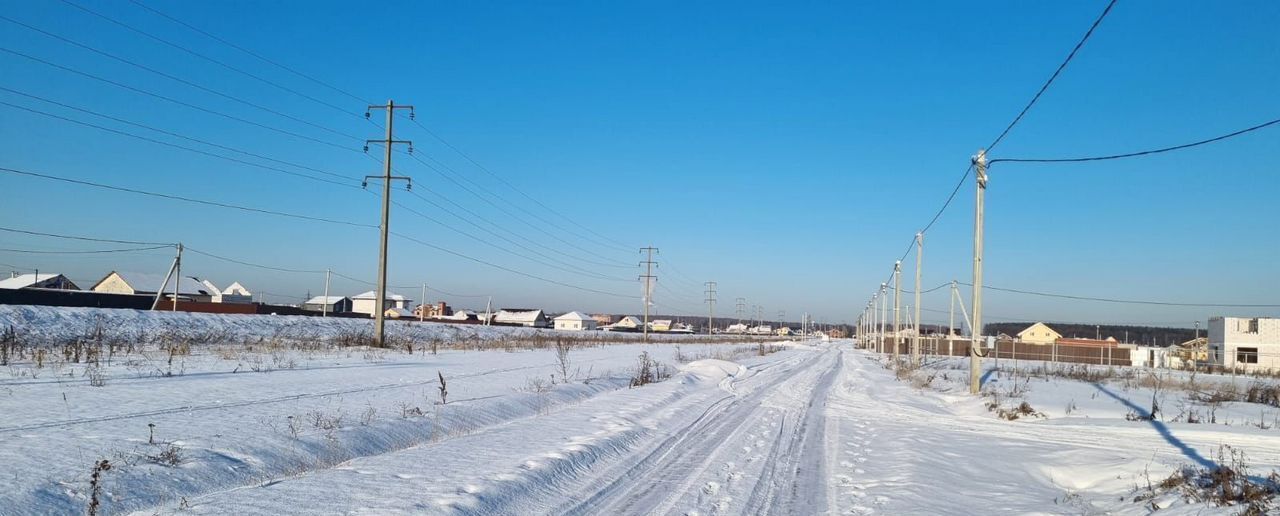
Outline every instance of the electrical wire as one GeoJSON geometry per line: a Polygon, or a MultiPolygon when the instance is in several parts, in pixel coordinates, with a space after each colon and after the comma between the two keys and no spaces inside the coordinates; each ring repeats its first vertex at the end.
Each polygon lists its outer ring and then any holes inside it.
{"type": "MultiPolygon", "coordinates": [[[[463,158],[477,168],[500,182],[512,190],[546,210],[558,216],[603,240],[612,243],[606,247],[613,247],[618,250],[629,252],[633,247],[622,243],[607,236],[599,233],[584,225],[579,223],[560,212],[551,208],[514,185],[501,176],[495,173],[444,139],[417,120],[412,120],[414,124],[433,138],[463,158]]],[[[526,213],[553,226],[566,231],[563,227],[539,217],[512,203],[526,213]]]]}
{"type": "Polygon", "coordinates": [[[84,241],[108,243],[113,243],[129,245],[149,245],[174,246],[177,244],[171,243],[135,241],[127,240],[107,239],[49,233],[17,229],[16,228],[0,227],[0,231],[39,236],[84,241]]]}
{"type": "Polygon", "coordinates": [[[167,244],[165,245],[137,248],[112,249],[90,250],[33,250],[6,248],[0,248],[0,252],[8,252],[30,254],[100,254],[124,252],[134,252],[154,250],[173,247],[167,244]]]}
{"type": "Polygon", "coordinates": [[[378,226],[292,213],[237,205],[215,201],[210,201],[175,195],[154,192],[93,182],[10,168],[0,167],[0,172],[20,175],[67,183],[141,195],[204,205],[234,209],[249,212],[274,215],[284,217],[358,227],[371,228],[378,228],[378,226]]]}
{"type": "MultiPolygon", "coordinates": [[[[561,237],[555,233],[537,225],[510,211],[489,199],[480,195],[474,190],[461,183],[449,175],[442,172],[435,167],[429,164],[416,154],[409,154],[410,157],[443,178],[466,191],[478,199],[492,206],[513,219],[519,221],[525,225],[579,251],[603,260],[612,260],[607,257],[573,243],[561,237]]],[[[507,203],[519,210],[527,212],[517,205],[508,201],[507,203]]],[[[547,222],[534,214],[529,214],[541,221],[547,222]]],[[[619,266],[608,264],[602,264],[608,266],[619,266]]],[[[462,176],[454,172],[455,175],[462,176]]]]}
{"type": "Polygon", "coordinates": [[[312,127],[326,132],[363,142],[361,138],[281,112],[276,110],[202,85],[96,48],[91,46],[13,19],[0,14],[0,19],[94,53],[174,81],[213,95],[312,127]]]}
{"type": "Polygon", "coordinates": [[[1164,153],[1199,146],[1224,140],[1242,135],[1278,124],[1280,124],[1280,117],[1263,123],[1222,135],[1189,143],[1160,148],[1120,154],[1085,157],[1065,158],[1000,158],[989,161],[990,164],[1001,162],[1020,163],[1057,163],[1103,161],[1164,153]]]}
{"type": "MultiPolygon", "coordinates": [[[[989,290],[1045,297],[1126,304],[1133,304],[1163,306],[1205,307],[1228,308],[1280,308],[1280,304],[1234,304],[1212,303],[1190,303],[1118,299],[1050,293],[997,287],[984,285],[983,288],[989,290]]],[[[972,287],[971,283],[957,282],[960,284],[972,287]]]]}
{"type": "Polygon", "coordinates": [[[327,271],[322,270],[315,270],[293,269],[263,265],[222,256],[207,252],[198,250],[184,245],[184,251],[188,251],[200,255],[236,264],[280,272],[315,274],[322,274],[327,271]]]}
{"type": "Polygon", "coordinates": [[[242,154],[248,156],[319,173],[342,179],[352,180],[352,177],[288,161],[278,159],[184,135],[110,115],[65,103],[14,89],[0,86],[0,90],[61,107],[107,119],[117,122],[197,143],[242,154]]]}
{"type": "MultiPolygon", "coordinates": [[[[179,149],[244,165],[281,173],[293,176],[345,187],[356,188],[353,183],[344,183],[311,175],[253,162],[160,140],[128,132],[70,118],[55,114],[2,101],[0,101],[0,105],[87,127],[156,144],[179,149]]],[[[354,179],[348,178],[354,183],[354,179]]]]}
{"type": "Polygon", "coordinates": [[[60,0],[64,3],[85,12],[158,42],[188,54],[218,65],[227,69],[269,85],[281,90],[349,115],[357,117],[362,117],[358,113],[354,113],[346,109],[311,96],[244,70],[217,59],[213,58],[172,42],[116,19],[83,6],[70,0],[60,0]]]}
{"type": "Polygon", "coordinates": [[[199,28],[149,6],[138,0],[130,0],[136,5],[146,10],[230,47],[270,64],[349,97],[357,101],[367,104],[373,103],[347,91],[315,78],[275,61],[261,55],[199,28]]]}
{"type": "Polygon", "coordinates": [[[110,79],[65,66],[18,51],[0,46],[0,51],[70,73],[109,84],[120,88],[202,112],[275,132],[315,143],[354,152],[362,152],[353,146],[335,143],[238,117],[138,88],[110,79]]]}
{"type": "Polygon", "coordinates": [[[1118,0],[1111,0],[1083,36],[1053,73],[1021,111],[999,135],[993,142],[985,148],[988,153],[995,148],[1020,121],[1036,103],[1076,55],[1116,4],[1118,0]]]}

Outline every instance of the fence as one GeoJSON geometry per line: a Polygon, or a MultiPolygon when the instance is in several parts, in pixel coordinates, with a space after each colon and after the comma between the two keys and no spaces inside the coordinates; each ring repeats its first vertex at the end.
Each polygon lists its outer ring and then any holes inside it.
{"type": "MultiPolygon", "coordinates": [[[[1109,365],[1131,365],[1130,349],[1110,346],[1065,345],[1055,344],[1043,345],[1007,340],[997,340],[994,349],[986,350],[986,357],[997,359],[1054,361],[1058,362],[1109,365]]],[[[921,354],[937,356],[968,356],[970,352],[970,340],[958,338],[932,337],[922,337],[920,341],[921,354]]],[[[894,346],[892,337],[885,337],[871,343],[877,352],[892,353],[894,346]]],[[[912,337],[902,337],[898,345],[898,353],[905,356],[910,355],[912,337]]]]}

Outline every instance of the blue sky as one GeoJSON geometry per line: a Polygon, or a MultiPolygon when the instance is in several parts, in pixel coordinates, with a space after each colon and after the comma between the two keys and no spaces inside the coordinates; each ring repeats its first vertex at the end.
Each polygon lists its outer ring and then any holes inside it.
{"type": "MultiPolygon", "coordinates": [[[[414,104],[418,121],[520,190],[513,190],[406,120],[397,121],[397,137],[414,140],[416,155],[481,194],[477,197],[402,153],[395,156],[398,172],[414,177],[415,192],[448,212],[397,189],[395,200],[444,224],[432,223],[400,207],[393,210],[392,229],[460,253],[557,282],[618,294],[607,296],[531,279],[393,237],[390,284],[428,286],[456,294],[493,295],[497,305],[621,312],[640,311],[636,247],[659,246],[658,311],[703,314],[701,281],[718,281],[720,315],[732,313],[735,297],[763,306],[768,318],[807,311],[827,321],[851,320],[951,190],[974,152],[999,134],[1081,36],[1106,2],[876,3],[497,3],[179,2],[147,0],[143,3],[364,99],[414,104]],[[570,265],[576,274],[491,235],[477,225],[570,265]],[[567,217],[572,223],[527,200],[524,193],[567,217]]],[[[1185,302],[1275,304],[1280,277],[1278,130],[1274,128],[1191,151],[1090,165],[996,165],[988,194],[986,281],[989,285],[1091,296],[1185,302]]],[[[264,156],[355,178],[381,170],[360,152],[360,139],[380,137],[380,128],[361,120],[363,102],[256,59],[121,0],[80,5],[347,111],[323,105],[209,63],[61,2],[4,2],[5,16],[315,125],[305,124],[147,72],[0,20],[0,46],[229,115],[346,146],[322,145],[158,100],[0,51],[0,86],[264,156]]],[[[1123,152],[1205,138],[1275,118],[1280,109],[1280,4],[1262,1],[1224,3],[1121,1],[1062,76],[991,157],[1055,157],[1123,152]]],[[[327,268],[370,281],[376,273],[377,231],[205,207],[0,173],[3,227],[129,240],[180,241],[193,248],[258,264],[309,270],[327,268]]],[[[192,197],[377,225],[378,196],[129,138],[0,105],[0,166],[192,197]]],[[[1217,314],[1277,315],[1277,309],[1176,308],[1067,301],[992,292],[987,297],[988,319],[1189,324],[1217,314]]],[[[974,189],[970,181],[926,237],[924,285],[969,280],[974,189]]],[[[168,250],[85,256],[0,252],[0,265],[61,271],[90,283],[114,269],[163,272],[171,258],[168,250]]],[[[323,275],[269,271],[190,255],[183,272],[268,293],[267,300],[285,301],[323,290],[323,275]]],[[[214,149],[1,91],[0,101],[229,155],[214,149]]],[[[74,250],[126,247],[0,233],[3,249],[74,250]]],[[[926,309],[947,310],[946,289],[926,296],[926,309]]],[[[337,278],[333,291],[353,295],[369,287],[337,278]]],[[[483,306],[484,298],[444,297],[457,306],[483,306]]]]}

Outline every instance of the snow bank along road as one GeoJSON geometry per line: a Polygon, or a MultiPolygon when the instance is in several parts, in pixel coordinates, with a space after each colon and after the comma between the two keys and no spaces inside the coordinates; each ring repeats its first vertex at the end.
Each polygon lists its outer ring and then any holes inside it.
{"type": "MultiPolygon", "coordinates": [[[[547,392],[512,392],[530,378],[553,370],[547,351],[442,353],[426,369],[412,358],[252,374],[111,380],[106,388],[72,390],[64,410],[43,406],[44,398],[67,392],[75,381],[8,385],[0,409],[25,416],[0,422],[0,456],[6,488],[0,492],[0,515],[83,512],[89,465],[102,455],[103,441],[124,447],[112,458],[125,467],[105,473],[102,496],[108,513],[291,514],[1016,514],[1147,513],[1145,506],[1122,500],[1149,476],[1156,480],[1225,443],[1244,448],[1261,471],[1280,465],[1280,447],[1267,431],[1205,425],[1159,432],[1146,423],[1090,417],[1008,422],[993,418],[975,397],[915,390],[847,341],[794,345],[771,355],[690,362],[669,381],[628,389],[624,377],[605,374],[588,383],[559,384],[547,392]],[[394,413],[366,421],[325,430],[309,421],[293,431],[283,414],[334,414],[342,403],[394,413]],[[142,458],[158,447],[147,443],[146,421],[156,421],[162,435],[175,435],[183,457],[174,465],[142,458]],[[455,397],[442,407],[421,399],[410,411],[403,394],[437,389],[425,372],[443,368],[455,397]],[[183,397],[222,399],[222,409],[186,403],[183,397]],[[90,398],[97,393],[111,393],[115,400],[90,398]]],[[[628,345],[575,350],[582,367],[625,369],[644,348],[669,362],[671,347],[628,345]]],[[[1204,506],[1182,506],[1161,514],[1200,514],[1204,506]]]]}

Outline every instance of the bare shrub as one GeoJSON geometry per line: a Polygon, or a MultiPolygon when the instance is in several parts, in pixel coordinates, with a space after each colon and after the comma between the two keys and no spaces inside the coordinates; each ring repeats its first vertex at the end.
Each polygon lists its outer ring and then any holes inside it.
{"type": "Polygon", "coordinates": [[[448,396],[447,384],[442,374],[442,372],[438,371],[439,384],[438,388],[439,394],[439,404],[443,405],[447,404],[447,394],[448,396]]]}
{"type": "Polygon", "coordinates": [[[557,337],[555,343],[555,350],[558,370],[560,374],[560,381],[567,384],[570,380],[570,375],[569,371],[571,366],[571,361],[570,354],[573,348],[573,343],[564,339],[557,337]]]}
{"type": "Polygon", "coordinates": [[[170,443],[161,448],[156,454],[148,454],[144,456],[146,460],[153,463],[169,467],[175,467],[183,463],[182,450],[179,446],[170,443]]]}
{"type": "Polygon", "coordinates": [[[1280,493],[1280,474],[1273,472],[1265,477],[1251,476],[1244,452],[1222,444],[1216,455],[1217,466],[1205,468],[1185,467],[1169,476],[1158,484],[1159,490],[1165,492],[1177,490],[1188,500],[1220,507],[1236,506],[1244,508],[1239,514],[1258,515],[1273,514],[1278,507],[1276,501],[1280,493]]]}
{"type": "Polygon", "coordinates": [[[84,374],[88,378],[90,386],[97,387],[106,387],[108,376],[100,367],[94,366],[86,369],[84,374]]]}
{"type": "Polygon", "coordinates": [[[363,426],[369,426],[372,422],[376,420],[377,410],[369,403],[366,408],[361,414],[360,419],[360,424],[363,426]]]}
{"type": "Polygon", "coordinates": [[[100,499],[102,483],[101,473],[111,470],[112,466],[108,460],[104,459],[96,463],[92,471],[90,482],[90,501],[87,510],[88,516],[96,516],[100,507],[100,499]]]}
{"type": "Polygon", "coordinates": [[[630,382],[630,387],[637,387],[661,381],[669,378],[671,374],[667,368],[662,364],[651,358],[646,350],[639,357],[638,362],[630,382]]]}

